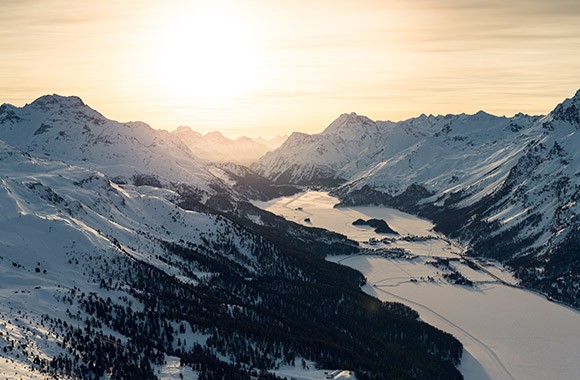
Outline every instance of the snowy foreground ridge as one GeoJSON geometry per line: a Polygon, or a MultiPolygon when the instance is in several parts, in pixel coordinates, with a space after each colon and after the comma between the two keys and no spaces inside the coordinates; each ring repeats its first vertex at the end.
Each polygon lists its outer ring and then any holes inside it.
{"type": "Polygon", "coordinates": [[[361,248],[341,235],[292,223],[254,206],[247,199],[265,199],[297,193],[292,186],[279,186],[240,165],[211,162],[200,158],[175,136],[139,122],[121,123],[109,120],[76,97],[45,96],[22,108],[0,105],[0,378],[45,379],[213,379],[320,379],[330,377],[338,379],[462,379],[459,366],[463,347],[454,337],[418,320],[416,312],[401,304],[383,303],[360,290],[364,277],[353,269],[324,260],[328,254],[355,254],[361,248]]]}
{"type": "Polygon", "coordinates": [[[367,282],[363,288],[366,292],[383,300],[401,302],[418,311],[422,320],[454,335],[464,344],[465,350],[460,368],[466,379],[574,379],[580,371],[580,363],[576,360],[580,355],[580,312],[549,301],[543,296],[512,286],[518,284],[508,271],[497,263],[462,257],[463,249],[456,243],[433,231],[431,222],[385,207],[355,207],[333,208],[339,200],[325,193],[312,191],[256,204],[294,221],[340,232],[368,247],[369,251],[365,254],[329,256],[328,260],[357,269],[365,275],[367,282]],[[352,222],[359,218],[382,218],[400,235],[378,234],[368,227],[353,226],[352,222]],[[457,284],[452,273],[459,273],[472,284],[457,284]]]}

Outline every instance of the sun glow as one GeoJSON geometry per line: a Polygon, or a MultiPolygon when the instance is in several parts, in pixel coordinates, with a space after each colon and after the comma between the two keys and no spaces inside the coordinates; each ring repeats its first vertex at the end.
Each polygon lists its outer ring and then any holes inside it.
{"type": "Polygon", "coordinates": [[[202,10],[196,9],[179,16],[168,19],[161,31],[157,31],[154,39],[156,43],[154,65],[154,75],[163,91],[168,93],[172,96],[195,101],[199,104],[215,103],[228,98],[241,96],[257,86],[259,81],[259,54],[248,27],[239,16],[228,13],[221,9],[206,8],[202,10]]]}

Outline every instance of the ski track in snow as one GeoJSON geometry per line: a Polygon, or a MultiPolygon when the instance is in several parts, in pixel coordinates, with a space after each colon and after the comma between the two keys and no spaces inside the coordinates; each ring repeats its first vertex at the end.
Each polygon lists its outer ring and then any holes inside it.
{"type": "MultiPolygon", "coordinates": [[[[423,313],[430,313],[434,317],[440,319],[448,328],[444,329],[453,335],[463,343],[465,348],[466,340],[469,340],[477,346],[484,352],[499,371],[503,375],[502,379],[508,379],[515,380],[515,378],[502,362],[496,352],[489,346],[481,340],[476,337],[447,318],[427,306],[398,295],[384,289],[384,286],[376,285],[374,288],[414,308],[423,313]]],[[[496,379],[497,371],[494,371],[494,379],[496,379]]]]}
{"type": "MultiPolygon", "coordinates": [[[[398,264],[393,259],[392,264],[408,275],[408,277],[390,277],[374,281],[375,282],[369,284],[372,288],[389,296],[395,300],[408,305],[420,312],[423,317],[429,312],[432,318],[436,318],[440,320],[441,324],[446,326],[445,330],[453,335],[463,343],[466,351],[473,351],[473,346],[470,345],[471,350],[465,347],[468,340],[479,348],[480,352],[483,352],[495,366],[494,379],[498,379],[498,371],[502,375],[501,379],[508,379],[515,380],[515,378],[505,366],[495,351],[487,344],[436,311],[426,305],[401,296],[389,291],[385,290],[386,287],[391,288],[395,288],[401,284],[411,282],[408,280],[389,285],[380,284],[387,281],[409,279],[415,276],[398,264]]],[[[355,256],[348,256],[336,262],[349,266],[345,262],[355,256]]],[[[365,291],[371,295],[375,294],[367,288],[365,291]]],[[[480,357],[479,354],[474,357],[480,357]]]]}

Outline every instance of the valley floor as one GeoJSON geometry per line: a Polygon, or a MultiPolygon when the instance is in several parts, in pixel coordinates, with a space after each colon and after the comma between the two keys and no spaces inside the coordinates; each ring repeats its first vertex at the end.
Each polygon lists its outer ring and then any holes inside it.
{"type": "Polygon", "coordinates": [[[367,279],[366,292],[382,300],[401,302],[417,310],[424,321],[452,334],[464,344],[465,349],[460,369],[466,379],[575,379],[580,371],[580,344],[580,312],[549,301],[545,297],[517,287],[517,282],[505,268],[494,262],[462,257],[463,248],[456,242],[434,232],[429,221],[385,207],[333,208],[338,200],[323,192],[309,191],[290,197],[285,197],[266,202],[255,202],[258,206],[302,224],[323,228],[341,233],[359,242],[368,254],[345,256],[330,256],[328,260],[352,267],[363,273],[367,279]],[[358,218],[366,219],[375,218],[385,220],[398,234],[377,234],[371,227],[351,225],[358,218]]]}

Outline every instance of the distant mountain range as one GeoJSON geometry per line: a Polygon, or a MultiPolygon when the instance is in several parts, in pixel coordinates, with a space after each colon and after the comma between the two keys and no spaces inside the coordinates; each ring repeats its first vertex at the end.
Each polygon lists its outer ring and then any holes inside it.
{"type": "Polygon", "coordinates": [[[280,146],[287,138],[287,136],[277,136],[269,140],[264,139],[260,137],[255,139],[243,136],[235,139],[230,139],[224,136],[219,131],[211,132],[203,135],[186,126],[182,126],[171,132],[171,133],[181,139],[186,146],[197,156],[211,161],[227,163],[228,162],[240,164],[248,166],[253,163],[266,153],[280,146]]]}
{"type": "Polygon", "coordinates": [[[49,94],[23,107],[0,105],[0,301],[0,376],[9,378],[122,379],[185,378],[194,379],[278,379],[271,371],[280,366],[342,368],[355,371],[363,379],[462,379],[457,367],[463,350],[457,339],[418,320],[418,314],[402,304],[380,302],[362,292],[363,275],[351,269],[324,260],[327,255],[358,252],[357,244],[338,234],[292,223],[253,206],[248,199],[267,199],[300,191],[292,186],[278,185],[243,166],[232,163],[216,163],[197,156],[176,134],[153,129],[142,122],[119,123],[108,119],[76,98],[49,94]]]}
{"type": "Polygon", "coordinates": [[[440,230],[469,244],[472,254],[499,259],[511,266],[524,285],[543,291],[549,296],[580,307],[580,188],[580,90],[575,96],[562,102],[547,115],[533,116],[518,114],[513,117],[497,117],[481,111],[473,115],[421,116],[400,122],[374,121],[354,113],[342,115],[320,134],[293,133],[279,149],[268,153],[252,166],[255,171],[278,183],[328,187],[346,205],[384,204],[432,218],[440,230]]]}

